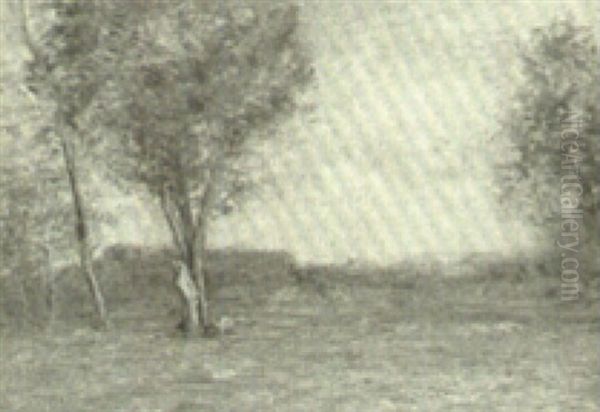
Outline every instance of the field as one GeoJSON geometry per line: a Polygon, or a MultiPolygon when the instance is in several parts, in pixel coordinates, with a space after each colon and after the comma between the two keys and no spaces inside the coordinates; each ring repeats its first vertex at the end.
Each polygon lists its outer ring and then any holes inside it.
{"type": "MultiPolygon", "coordinates": [[[[215,319],[226,317],[233,321],[233,330],[216,338],[183,339],[176,331],[177,300],[170,286],[169,258],[158,252],[136,255],[124,249],[107,255],[98,265],[111,310],[112,327],[106,332],[88,327],[91,310],[74,272],[61,276],[56,319],[50,328],[38,330],[4,321],[1,338],[0,411],[498,411],[596,411],[600,409],[600,319],[597,302],[592,299],[562,305],[547,278],[523,272],[523,267],[502,264],[471,275],[449,277],[431,270],[424,273],[408,265],[385,270],[364,267],[306,268],[292,273],[288,257],[281,254],[226,252],[214,253],[209,266],[215,319]]],[[[4,296],[2,315],[6,317],[8,301],[4,296]]]]}

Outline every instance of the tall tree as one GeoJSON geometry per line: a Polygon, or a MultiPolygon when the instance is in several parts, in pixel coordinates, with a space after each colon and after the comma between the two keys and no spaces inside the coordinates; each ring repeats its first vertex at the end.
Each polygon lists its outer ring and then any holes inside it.
{"type": "Polygon", "coordinates": [[[600,96],[600,57],[598,49],[598,41],[591,27],[576,26],[572,17],[555,20],[547,26],[535,29],[519,49],[520,77],[512,97],[512,106],[506,112],[501,124],[499,135],[509,142],[513,155],[498,164],[500,184],[503,188],[502,199],[516,201],[521,211],[525,210],[529,218],[551,233],[551,237],[555,240],[558,226],[557,220],[565,206],[574,205],[583,211],[582,229],[585,233],[590,244],[597,243],[600,235],[600,96]]]}
{"type": "Polygon", "coordinates": [[[94,301],[97,314],[102,323],[106,325],[107,317],[104,298],[93,269],[90,250],[90,240],[88,212],[84,199],[81,181],[80,157],[79,152],[86,142],[79,119],[87,110],[103,80],[99,75],[94,64],[97,59],[98,39],[101,28],[95,14],[95,1],[51,1],[35,4],[35,11],[43,16],[36,19],[30,19],[30,6],[25,0],[21,0],[20,14],[23,38],[32,56],[27,65],[27,79],[30,90],[43,100],[52,105],[53,116],[50,127],[46,129],[46,134],[40,137],[47,140],[42,143],[51,145],[53,139],[58,142],[71,195],[75,231],[82,274],[86,280],[94,301]],[[31,30],[32,21],[36,23],[36,30],[31,30]]]}
{"type": "Polygon", "coordinates": [[[196,290],[182,294],[189,311],[199,307],[199,316],[187,316],[187,330],[194,333],[210,326],[206,288],[205,257],[208,224],[216,216],[230,209],[253,186],[256,169],[248,159],[261,141],[275,137],[272,127],[277,121],[297,109],[297,95],[312,79],[311,60],[301,30],[299,8],[291,3],[257,2],[216,3],[187,0],[178,0],[167,3],[157,2],[137,3],[135,14],[139,17],[135,24],[112,25],[109,31],[127,31],[131,41],[127,50],[112,58],[106,61],[118,62],[118,69],[111,70],[115,75],[99,100],[96,121],[120,136],[119,145],[113,146],[112,165],[118,176],[142,184],[159,200],[175,246],[185,268],[179,275],[190,273],[193,282],[179,282],[196,290]]]}

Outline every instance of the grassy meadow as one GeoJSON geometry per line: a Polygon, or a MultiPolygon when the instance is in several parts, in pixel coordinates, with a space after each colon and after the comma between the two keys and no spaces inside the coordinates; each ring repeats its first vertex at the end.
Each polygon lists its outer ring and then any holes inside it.
{"type": "Polygon", "coordinates": [[[445,266],[404,264],[385,269],[358,265],[297,267],[285,253],[229,250],[212,252],[209,259],[210,287],[214,319],[226,319],[232,328],[215,338],[184,339],[176,329],[179,302],[171,283],[170,255],[165,251],[114,247],[95,263],[111,312],[111,328],[105,332],[91,328],[92,308],[77,270],[67,270],[58,277],[54,321],[24,321],[22,303],[5,279],[1,290],[0,411],[460,411],[597,411],[600,407],[600,353],[600,318],[596,284],[585,285],[589,292],[575,303],[561,303],[553,280],[520,262],[471,263],[462,276],[448,276],[445,266]]]}

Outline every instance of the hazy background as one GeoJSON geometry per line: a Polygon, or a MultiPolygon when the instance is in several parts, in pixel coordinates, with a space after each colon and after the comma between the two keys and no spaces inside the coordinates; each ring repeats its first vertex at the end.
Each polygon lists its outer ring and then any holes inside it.
{"type": "MultiPolygon", "coordinates": [[[[259,193],[243,210],[217,222],[210,231],[210,244],[216,247],[226,246],[287,249],[303,261],[344,261],[350,258],[386,263],[426,252],[450,258],[472,252],[527,253],[540,246],[530,225],[511,216],[495,201],[492,164],[493,156],[501,155],[490,142],[497,114],[502,111],[516,69],[513,57],[513,39],[569,11],[577,22],[599,25],[600,8],[594,1],[548,2],[325,2],[307,1],[304,6],[306,22],[315,49],[318,84],[312,95],[316,107],[314,113],[297,115],[281,128],[286,150],[272,150],[271,170],[277,179],[277,186],[259,193]]],[[[106,228],[105,241],[160,243],[170,239],[158,210],[145,199],[125,198],[100,181],[97,204],[119,217],[119,226],[106,228]]],[[[10,80],[19,74],[19,66],[25,56],[6,1],[2,0],[2,87],[11,88],[10,80]]],[[[11,94],[4,91],[2,105],[3,117],[12,103],[11,94]]]]}

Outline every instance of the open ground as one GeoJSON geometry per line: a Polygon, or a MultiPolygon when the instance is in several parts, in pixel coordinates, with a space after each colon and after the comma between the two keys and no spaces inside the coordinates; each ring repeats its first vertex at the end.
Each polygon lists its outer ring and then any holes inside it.
{"type": "Polygon", "coordinates": [[[0,409],[10,411],[353,411],[503,411],[598,411],[600,318],[596,300],[588,298],[576,303],[561,304],[547,277],[527,272],[523,265],[479,265],[486,272],[451,278],[430,267],[426,273],[409,264],[383,270],[365,267],[320,267],[295,268],[285,254],[235,251],[213,253],[210,262],[213,317],[229,321],[229,329],[216,338],[185,339],[176,332],[177,299],[170,281],[168,255],[159,252],[132,254],[123,248],[96,263],[109,299],[112,324],[108,331],[95,330],[89,326],[92,310],[75,270],[61,275],[54,323],[39,330],[10,323],[10,308],[15,311],[17,302],[9,302],[4,294],[0,384],[0,409]]]}

